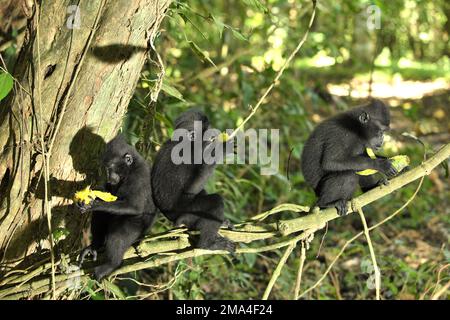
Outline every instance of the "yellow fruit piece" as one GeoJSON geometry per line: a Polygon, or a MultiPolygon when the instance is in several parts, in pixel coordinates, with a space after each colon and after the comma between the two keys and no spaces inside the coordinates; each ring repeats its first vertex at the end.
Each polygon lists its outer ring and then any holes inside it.
{"type": "Polygon", "coordinates": [[[392,162],[392,164],[396,169],[399,173],[401,171],[410,164],[410,160],[408,156],[404,155],[397,155],[390,158],[390,159],[392,162]]]}
{"type": "Polygon", "coordinates": [[[368,155],[371,159],[376,159],[376,156],[371,148],[366,148],[366,151],[368,155]]]}
{"type": "MultiPolygon", "coordinates": [[[[377,170],[371,169],[367,169],[362,171],[356,172],[359,175],[365,176],[370,175],[377,173],[377,170]]],[[[371,148],[366,148],[366,152],[371,159],[376,159],[376,156],[371,148]]]]}
{"type": "MultiPolygon", "coordinates": [[[[408,156],[406,155],[397,155],[390,158],[389,159],[396,170],[399,172],[401,171],[410,164],[410,160],[408,156]]],[[[378,172],[377,170],[373,169],[366,169],[366,170],[355,172],[359,175],[366,176],[374,174],[378,172]]],[[[365,149],[367,153],[371,159],[376,159],[376,157],[372,149],[368,148],[365,149]]]]}
{"type": "Polygon", "coordinates": [[[99,198],[104,201],[107,202],[111,202],[117,200],[117,197],[107,192],[104,192],[96,190],[91,190],[89,185],[86,188],[80,191],[76,192],[74,197],[74,201],[79,202],[83,202],[87,204],[88,204],[93,200],[97,198],[99,198]]]}
{"type": "Polygon", "coordinates": [[[110,193],[96,190],[92,190],[92,194],[93,194],[98,198],[106,202],[112,202],[117,200],[117,197],[113,195],[110,193]]]}
{"type": "Polygon", "coordinates": [[[378,172],[377,170],[373,169],[367,169],[365,170],[356,172],[356,174],[364,176],[372,175],[378,172]]]}
{"type": "Polygon", "coordinates": [[[90,186],[87,186],[86,188],[82,190],[75,193],[74,197],[74,201],[77,202],[83,202],[87,204],[89,204],[92,200],[91,196],[91,191],[90,186]]]}

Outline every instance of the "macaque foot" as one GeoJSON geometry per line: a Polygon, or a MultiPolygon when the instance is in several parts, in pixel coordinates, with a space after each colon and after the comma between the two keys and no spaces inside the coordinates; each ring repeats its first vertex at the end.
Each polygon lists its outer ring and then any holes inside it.
{"type": "Polygon", "coordinates": [[[337,200],[334,205],[336,209],[339,216],[343,216],[347,215],[348,210],[347,201],[345,200],[337,200]]]}
{"type": "Polygon", "coordinates": [[[101,281],[112,272],[115,268],[111,266],[108,264],[104,264],[99,266],[94,269],[94,278],[99,282],[101,281]]]}
{"type": "Polygon", "coordinates": [[[397,174],[399,175],[404,173],[410,170],[411,168],[409,165],[405,167],[397,174]]]}
{"type": "Polygon", "coordinates": [[[383,177],[378,184],[378,186],[384,185],[385,186],[389,185],[390,183],[390,181],[386,178],[388,177],[383,177]]]}
{"type": "Polygon", "coordinates": [[[236,244],[230,240],[224,237],[217,235],[215,239],[211,242],[207,244],[199,245],[199,248],[210,250],[224,250],[229,252],[234,253],[236,249],[236,244]]]}

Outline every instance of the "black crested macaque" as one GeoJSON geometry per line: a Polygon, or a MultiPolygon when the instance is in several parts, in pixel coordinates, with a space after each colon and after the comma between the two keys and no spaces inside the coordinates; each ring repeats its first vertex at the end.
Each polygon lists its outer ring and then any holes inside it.
{"type": "Polygon", "coordinates": [[[150,167],[135,149],[127,143],[122,135],[118,135],[106,145],[106,149],[103,156],[103,161],[106,171],[106,183],[104,187],[105,191],[117,196],[117,200],[113,202],[106,202],[96,199],[87,204],[83,202],[77,204],[81,212],[92,211],[91,229],[92,239],[91,245],[84,249],[80,256],[80,264],[82,264],[87,255],[92,255],[93,260],[97,260],[97,252],[101,249],[105,248],[105,262],[94,269],[94,276],[99,281],[120,266],[125,252],[134,243],[149,229],[153,222],[156,212],[152,197],[150,179],[150,167]]]}
{"type": "MultiPolygon", "coordinates": [[[[220,142],[211,140],[203,141],[205,131],[209,129],[210,125],[207,116],[200,111],[191,109],[179,116],[175,122],[175,132],[184,132],[182,141],[192,150],[189,163],[183,163],[175,164],[172,158],[172,151],[181,142],[169,140],[164,143],[156,156],[152,170],[152,187],[154,200],[157,207],[163,214],[177,226],[185,225],[188,229],[199,230],[200,234],[196,247],[212,250],[227,250],[234,253],[235,243],[219,235],[218,230],[224,223],[224,203],[222,197],[218,194],[208,194],[204,189],[206,183],[213,173],[217,161],[211,164],[206,164],[203,156],[200,161],[194,162],[195,155],[202,156],[205,150],[220,142]],[[194,122],[201,123],[201,130],[194,128],[194,122]],[[200,148],[195,147],[196,142],[200,148]]],[[[224,147],[226,143],[221,143],[224,147]]]]}
{"type": "Polygon", "coordinates": [[[364,105],[354,108],[327,119],[316,127],[306,142],[302,153],[301,164],[303,174],[306,181],[314,190],[318,198],[316,205],[320,208],[335,207],[340,215],[348,214],[347,203],[352,197],[359,183],[363,192],[376,186],[381,182],[386,182],[386,178],[377,180],[374,176],[359,176],[356,172],[368,169],[374,169],[388,177],[396,176],[397,172],[390,160],[383,157],[372,159],[367,155],[366,148],[377,150],[382,146],[384,138],[384,132],[388,130],[390,125],[390,115],[388,107],[381,101],[375,99],[364,105]]]}

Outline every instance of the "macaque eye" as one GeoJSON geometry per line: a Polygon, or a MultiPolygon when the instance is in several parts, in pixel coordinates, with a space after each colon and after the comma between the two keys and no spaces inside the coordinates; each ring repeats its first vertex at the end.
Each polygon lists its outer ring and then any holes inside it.
{"type": "Polygon", "coordinates": [[[127,154],[124,155],[125,163],[129,166],[133,163],[133,159],[132,155],[131,155],[127,153],[127,154]]]}

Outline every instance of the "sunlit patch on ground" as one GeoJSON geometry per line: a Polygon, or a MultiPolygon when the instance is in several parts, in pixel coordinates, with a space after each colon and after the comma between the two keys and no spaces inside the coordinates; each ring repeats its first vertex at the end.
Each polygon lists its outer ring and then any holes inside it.
{"type": "MultiPolygon", "coordinates": [[[[437,79],[433,81],[406,81],[400,77],[395,77],[390,81],[374,81],[372,85],[372,97],[384,99],[390,98],[405,99],[420,99],[424,96],[439,90],[443,90],[450,89],[450,83],[443,79],[437,79]]],[[[369,82],[365,79],[355,78],[351,80],[350,84],[328,84],[327,88],[331,94],[359,99],[369,97],[369,82]]]]}

